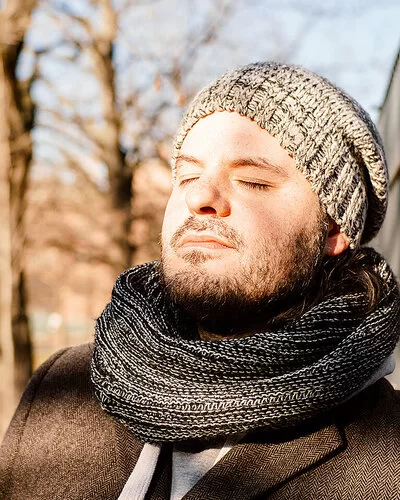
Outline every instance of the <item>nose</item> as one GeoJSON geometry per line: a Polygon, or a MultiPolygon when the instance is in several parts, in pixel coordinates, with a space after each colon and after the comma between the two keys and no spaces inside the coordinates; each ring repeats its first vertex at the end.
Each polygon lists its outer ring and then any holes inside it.
{"type": "Polygon", "coordinates": [[[216,180],[203,178],[199,178],[188,190],[186,194],[186,203],[192,215],[205,215],[209,214],[216,215],[223,217],[229,216],[231,210],[229,200],[223,186],[218,184],[216,180]]]}

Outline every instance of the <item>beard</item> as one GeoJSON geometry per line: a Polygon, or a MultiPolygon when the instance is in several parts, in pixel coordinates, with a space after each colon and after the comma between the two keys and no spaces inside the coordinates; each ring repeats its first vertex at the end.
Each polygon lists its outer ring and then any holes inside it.
{"type": "MultiPolygon", "coordinates": [[[[306,294],[315,287],[322,265],[324,250],[328,229],[328,219],[325,213],[321,210],[314,225],[307,231],[274,241],[261,237],[252,248],[260,249],[242,261],[240,266],[233,275],[212,274],[201,265],[209,259],[215,258],[211,254],[197,250],[190,251],[182,257],[186,264],[179,269],[174,269],[170,266],[168,253],[162,246],[161,275],[168,299],[184,313],[195,320],[201,329],[212,333],[211,337],[231,337],[247,335],[273,325],[277,318],[286,317],[285,312],[290,309],[298,310],[306,294]]],[[[239,252],[245,252],[245,246],[239,235],[222,220],[213,216],[203,220],[190,216],[171,238],[170,246],[172,250],[176,249],[179,241],[186,232],[192,230],[196,231],[209,230],[233,243],[239,252]]]]}

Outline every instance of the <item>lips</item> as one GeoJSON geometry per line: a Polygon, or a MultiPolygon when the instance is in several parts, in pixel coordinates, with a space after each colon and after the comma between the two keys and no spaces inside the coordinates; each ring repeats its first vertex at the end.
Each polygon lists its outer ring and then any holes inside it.
{"type": "Polygon", "coordinates": [[[233,245],[228,241],[220,237],[213,234],[203,233],[189,233],[182,237],[178,245],[179,248],[187,248],[194,247],[198,248],[221,249],[234,249],[233,245]]]}

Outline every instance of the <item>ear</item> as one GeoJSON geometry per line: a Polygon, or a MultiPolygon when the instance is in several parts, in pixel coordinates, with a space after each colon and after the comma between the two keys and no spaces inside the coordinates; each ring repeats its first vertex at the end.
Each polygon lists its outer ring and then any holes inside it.
{"type": "Polygon", "coordinates": [[[342,253],[348,248],[350,243],[348,237],[344,233],[340,232],[340,228],[337,223],[330,219],[328,227],[328,235],[325,244],[324,255],[331,256],[336,256],[342,253]]]}

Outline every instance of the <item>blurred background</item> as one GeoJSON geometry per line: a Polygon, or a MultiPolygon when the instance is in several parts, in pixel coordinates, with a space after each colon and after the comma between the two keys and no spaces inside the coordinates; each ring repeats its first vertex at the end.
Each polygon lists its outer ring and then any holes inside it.
{"type": "MultiPolygon", "coordinates": [[[[388,258],[398,276],[400,272],[400,235],[398,225],[400,210],[400,71],[397,54],[400,43],[400,1],[394,0],[191,0],[0,0],[0,438],[32,371],[53,352],[65,346],[93,340],[94,321],[109,300],[115,277],[126,268],[158,257],[158,241],[163,211],[170,190],[169,161],[171,140],[186,104],[202,86],[227,69],[258,60],[272,60],[301,64],[325,76],[354,96],[378,123],[387,149],[391,179],[391,205],[384,229],[374,245],[388,258]]],[[[398,384],[395,373],[391,382],[398,384]]]]}

